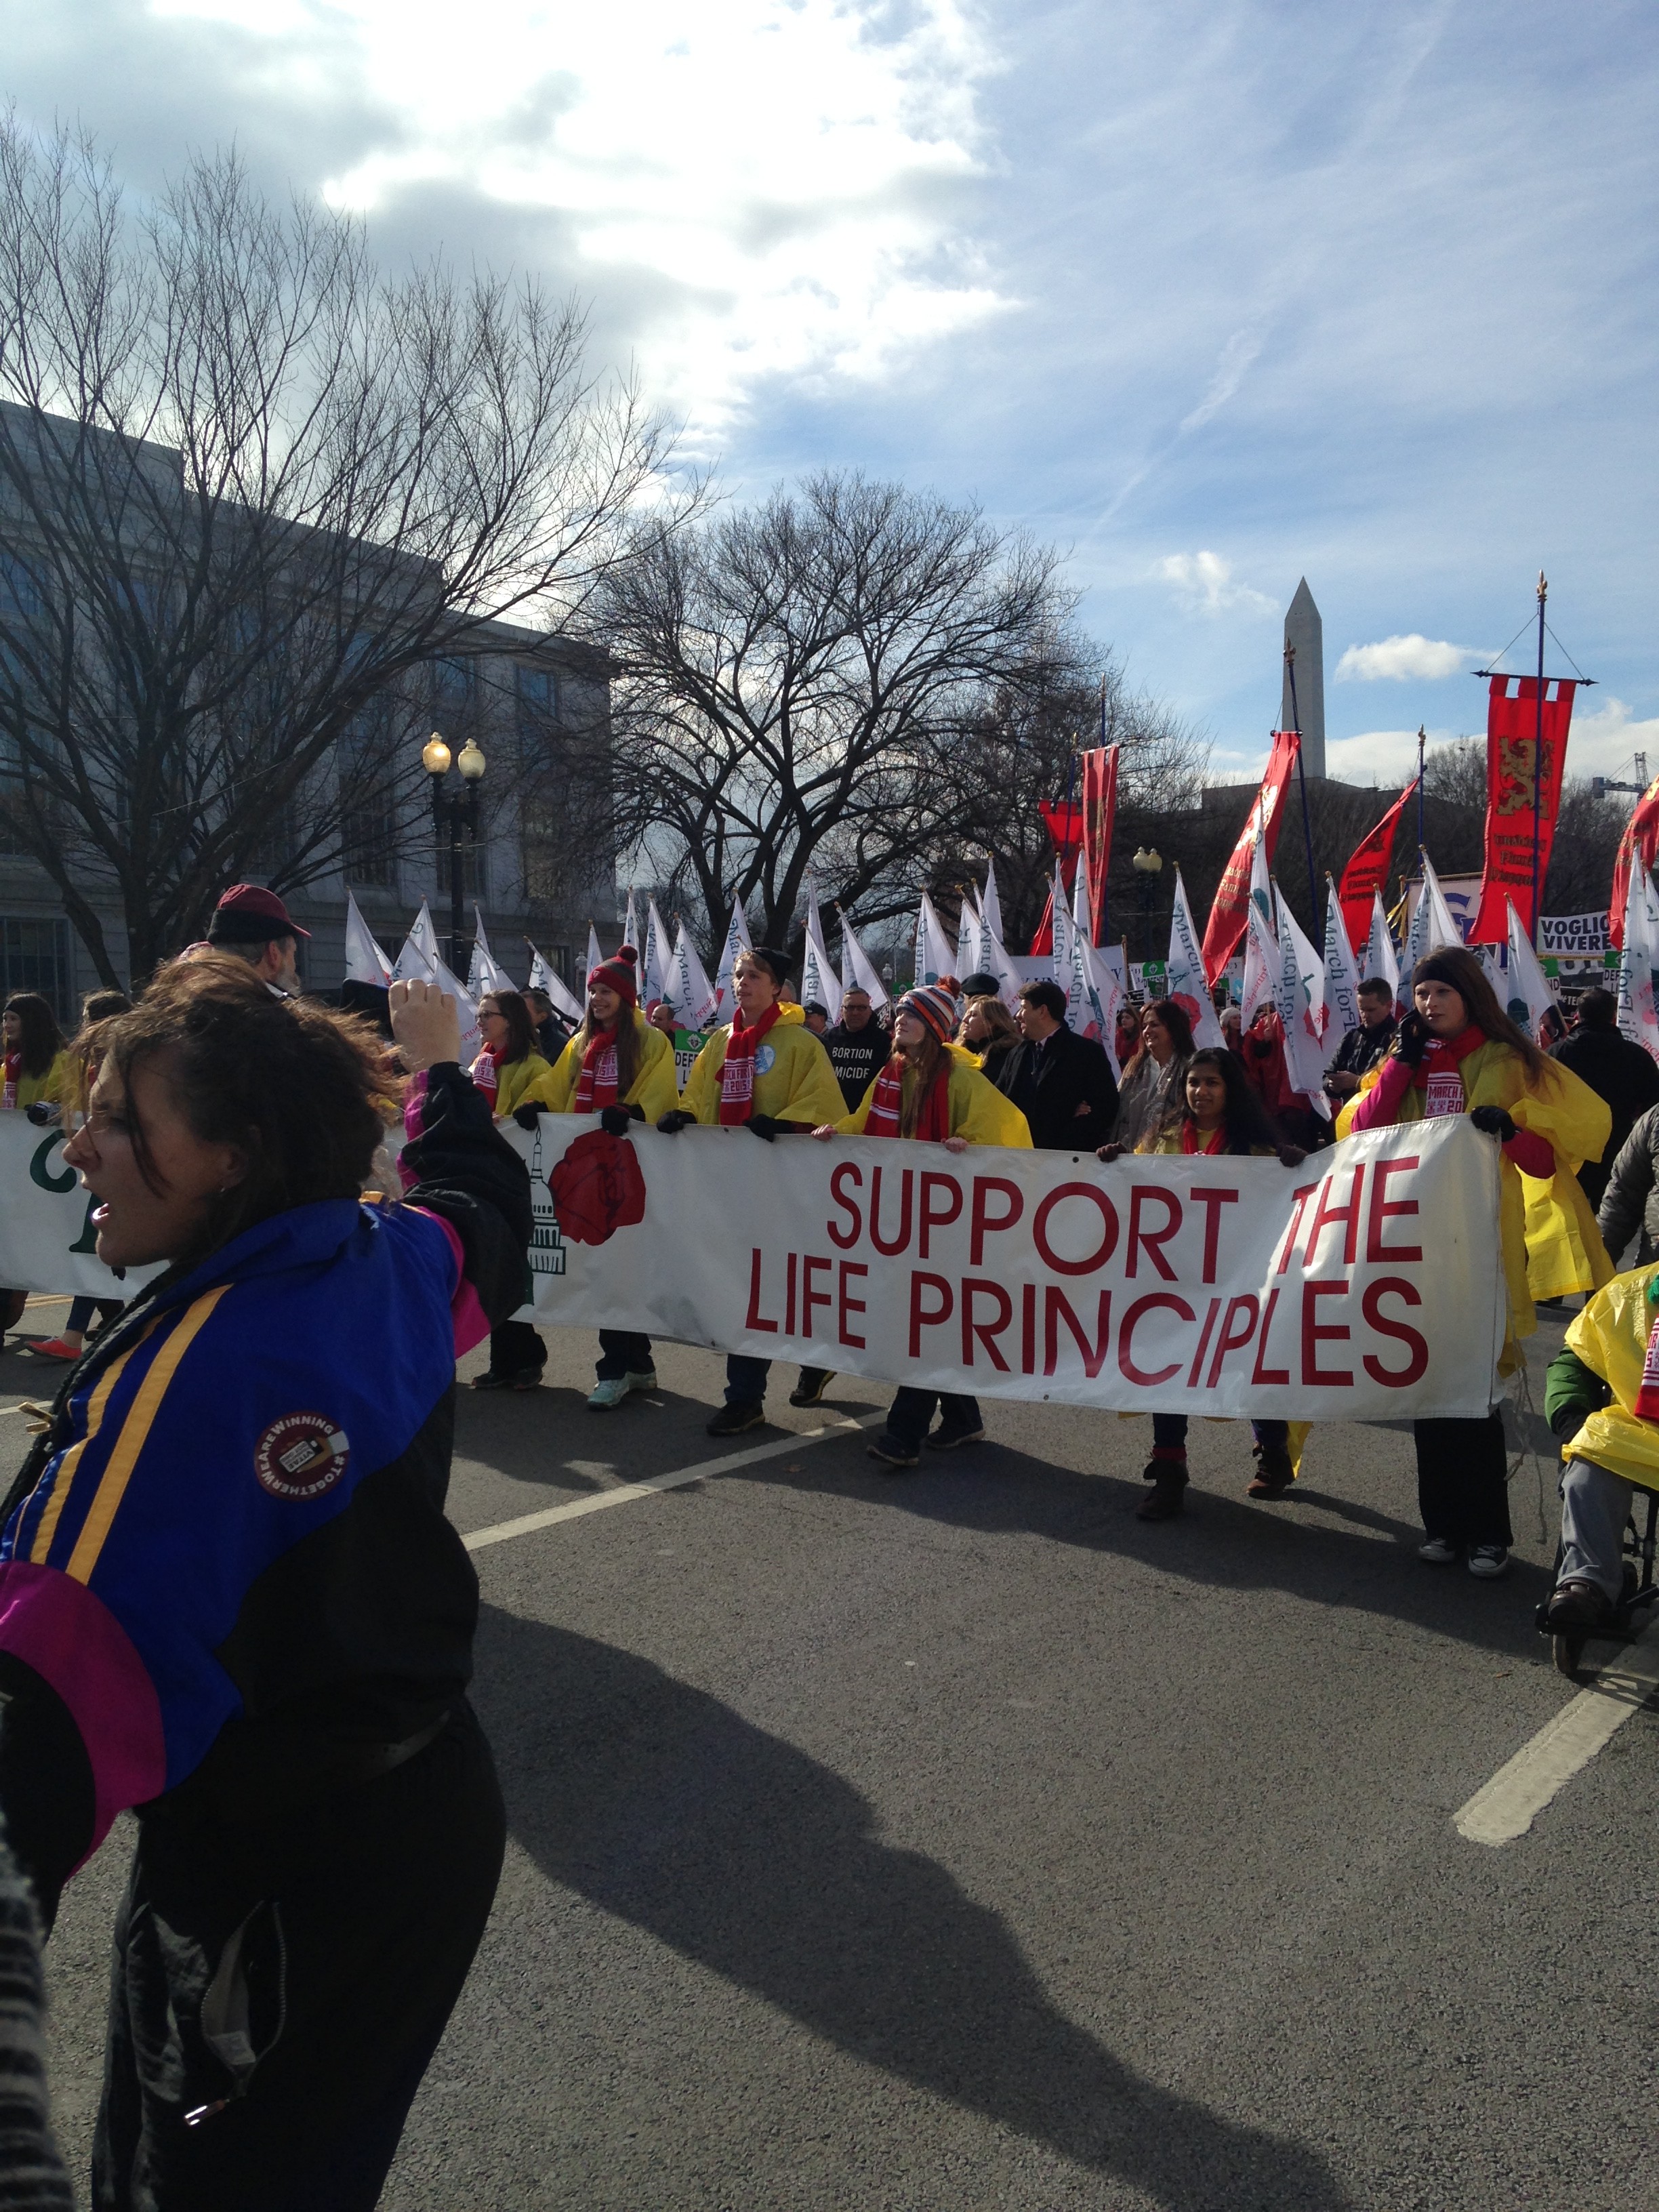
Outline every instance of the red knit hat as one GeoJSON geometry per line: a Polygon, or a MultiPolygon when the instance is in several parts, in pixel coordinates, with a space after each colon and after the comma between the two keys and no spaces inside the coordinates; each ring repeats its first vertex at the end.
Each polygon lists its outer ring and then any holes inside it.
{"type": "Polygon", "coordinates": [[[637,1007],[637,988],[636,970],[639,956],[635,947],[625,945],[616,953],[590,969],[586,977],[586,988],[590,993],[597,983],[613,990],[629,1007],[637,1007]]]}

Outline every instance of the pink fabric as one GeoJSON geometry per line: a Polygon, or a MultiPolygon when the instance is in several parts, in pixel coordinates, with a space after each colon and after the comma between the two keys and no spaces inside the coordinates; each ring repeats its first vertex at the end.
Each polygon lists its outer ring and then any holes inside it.
{"type": "MultiPolygon", "coordinates": [[[[411,1144],[418,1140],[424,1131],[424,1107],[428,1086],[428,1073],[422,1069],[410,1079],[405,1093],[404,1112],[405,1144],[411,1144]]],[[[405,1192],[413,1188],[417,1179],[413,1170],[406,1167],[401,1152],[398,1163],[402,1186],[405,1192]]]]}
{"type": "Polygon", "coordinates": [[[160,1795],[166,1784],[166,1752],[160,1705],[155,1688],[133,1644],[112,1614],[86,1587],[58,1569],[13,1561],[0,1567],[0,1647],[33,1668],[61,1697],[79,1731],[90,1760],[94,1786],[94,1830],[87,1856],[98,1847],[118,1813],[160,1795]]]}
{"type": "Polygon", "coordinates": [[[1395,1055],[1385,1060],[1377,1083],[1363,1097],[1351,1115],[1350,1128],[1354,1131],[1393,1125],[1398,1106],[1410,1085],[1413,1071],[1404,1060],[1395,1055]]]}
{"type": "Polygon", "coordinates": [[[1557,1171],[1554,1151],[1549,1142],[1536,1133],[1522,1129],[1503,1146],[1505,1158],[1522,1173],[1540,1180],[1552,1180],[1557,1171]]]}
{"type": "Polygon", "coordinates": [[[444,1234],[455,1267],[456,1282],[451,1302],[455,1355],[459,1358],[488,1338],[491,1328],[476,1291],[465,1272],[465,1250],[458,1233],[448,1221],[422,1207],[409,1209],[432,1222],[444,1234]]]}

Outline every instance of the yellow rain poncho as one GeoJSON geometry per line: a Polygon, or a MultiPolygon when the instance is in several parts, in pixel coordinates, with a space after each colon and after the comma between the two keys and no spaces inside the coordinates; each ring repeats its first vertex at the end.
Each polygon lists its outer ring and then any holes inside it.
{"type": "MultiPolygon", "coordinates": [[[[1024,1115],[980,1072],[976,1056],[962,1048],[948,1044],[945,1048],[951,1059],[948,1091],[950,1134],[962,1137],[971,1145],[1032,1149],[1032,1142],[1024,1115]]],[[[872,1081],[854,1114],[836,1116],[835,1125],[841,1133],[862,1134],[875,1096],[876,1082],[872,1081]]],[[[916,1077],[907,1066],[901,1081],[903,1103],[908,1106],[914,1092],[916,1077]]]]}
{"type": "MultiPolygon", "coordinates": [[[[672,1047],[668,1038],[635,1008],[632,1017],[640,1061],[635,1080],[620,1102],[623,1106],[640,1106],[647,1121],[653,1122],[678,1105],[672,1047]]],[[[582,1054],[573,1037],[554,1065],[530,1092],[526,1101],[556,1113],[574,1111],[574,1099],[581,1068],[582,1054]]]]}
{"type": "MultiPolygon", "coordinates": [[[[756,1055],[751,1110],[756,1114],[811,1127],[836,1120],[845,1113],[845,1102],[823,1043],[805,1024],[804,1009],[798,1004],[786,1004],[756,1055]]],[[[720,1079],[730,1030],[728,1024],[714,1031],[699,1055],[688,1079],[680,1103],[703,1125],[719,1121],[720,1079]]]]}
{"type": "MultiPolygon", "coordinates": [[[[1536,1329],[1534,1301],[1601,1287],[1614,1273],[1576,1173],[1583,1161],[1599,1159],[1611,1132],[1611,1113],[1605,1101],[1566,1067],[1552,1060],[1540,1078],[1532,1078],[1513,1047],[1489,1039],[1467,1055],[1459,1064],[1468,1111],[1487,1104],[1507,1111],[1518,1127],[1544,1138],[1556,1153],[1556,1175],[1547,1181],[1522,1175],[1506,1158],[1501,1166],[1500,1228],[1515,1337],[1526,1337],[1536,1329]]],[[[1336,1124],[1339,1139],[1350,1133],[1354,1109],[1379,1080],[1382,1064],[1363,1078],[1361,1091],[1343,1109],[1336,1124]]],[[[1425,1093],[1412,1085],[1395,1109],[1397,1122],[1422,1119],[1425,1093]]]]}
{"type": "Polygon", "coordinates": [[[1640,1418],[1633,1412],[1656,1310],[1648,1298],[1649,1287],[1659,1273],[1659,1265],[1619,1274],[1588,1302],[1567,1330],[1565,1346],[1607,1384],[1614,1395],[1614,1403],[1589,1414],[1563,1449],[1563,1456],[1580,1456],[1628,1480],[1650,1489],[1659,1489],[1659,1424],[1640,1418]]]}

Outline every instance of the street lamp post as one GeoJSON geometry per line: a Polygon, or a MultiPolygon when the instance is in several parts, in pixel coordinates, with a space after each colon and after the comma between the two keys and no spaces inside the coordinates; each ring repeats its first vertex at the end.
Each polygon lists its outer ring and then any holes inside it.
{"type": "Polygon", "coordinates": [[[1157,848],[1137,848],[1132,858],[1132,866],[1139,876],[1140,905],[1143,968],[1152,957],[1151,945],[1152,913],[1153,889],[1164,864],[1157,848]]]}
{"type": "Polygon", "coordinates": [[[463,780],[462,791],[453,794],[445,788],[452,761],[451,749],[440,733],[434,732],[422,751],[422,765],[430,776],[435,841],[440,850],[447,830],[449,841],[451,910],[450,966],[456,975],[464,977],[463,932],[462,836],[464,828],[476,843],[479,825],[479,786],[487,765],[483,751],[471,737],[453,762],[463,780]]]}

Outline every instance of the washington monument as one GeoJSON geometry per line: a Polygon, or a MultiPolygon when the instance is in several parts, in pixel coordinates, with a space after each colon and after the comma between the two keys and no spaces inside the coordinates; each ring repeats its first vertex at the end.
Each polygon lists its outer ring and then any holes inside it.
{"type": "Polygon", "coordinates": [[[1322,618],[1304,577],[1299,583],[1284,621],[1285,644],[1294,648],[1295,702],[1293,712],[1290,666],[1287,661],[1283,683],[1279,728],[1300,730],[1303,768],[1308,778],[1325,778],[1326,768],[1322,618]]]}

